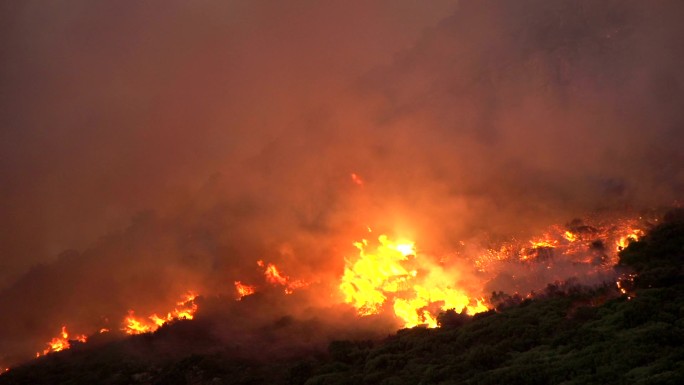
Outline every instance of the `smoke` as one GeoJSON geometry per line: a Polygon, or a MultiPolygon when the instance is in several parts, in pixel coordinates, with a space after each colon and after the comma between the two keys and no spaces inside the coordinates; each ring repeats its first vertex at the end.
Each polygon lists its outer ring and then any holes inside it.
{"type": "Polygon", "coordinates": [[[305,308],[337,301],[335,287],[346,257],[356,253],[350,243],[365,235],[366,228],[412,238],[433,256],[448,253],[465,240],[529,235],[546,226],[589,213],[653,208],[678,202],[684,185],[682,144],[684,61],[682,49],[684,6],[674,0],[646,4],[634,1],[440,1],[426,5],[410,1],[300,2],[131,2],[7,2],[1,5],[2,31],[0,187],[0,306],[0,356],[23,354],[48,339],[64,323],[85,328],[118,322],[128,309],[159,311],[185,290],[231,295],[233,281],[262,282],[255,260],[275,261],[290,276],[330,287],[305,308]],[[364,181],[359,186],[349,178],[353,172],[364,181]]]}

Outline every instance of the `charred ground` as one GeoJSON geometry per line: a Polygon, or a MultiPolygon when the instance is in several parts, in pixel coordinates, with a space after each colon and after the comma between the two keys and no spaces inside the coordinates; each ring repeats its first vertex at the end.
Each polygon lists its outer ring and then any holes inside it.
{"type": "MultiPolygon", "coordinates": [[[[680,209],[669,214],[641,240],[632,243],[621,253],[618,268],[635,277],[624,282],[625,295],[612,284],[589,288],[569,283],[551,285],[531,300],[496,292],[500,305],[497,309],[470,317],[452,310],[441,314],[439,329],[416,328],[403,330],[382,340],[364,338],[360,333],[352,337],[340,329],[339,334],[320,335],[322,327],[315,314],[307,320],[283,317],[265,322],[246,333],[216,334],[218,324],[230,330],[229,319],[219,313],[189,321],[177,321],[153,333],[116,341],[94,340],[66,351],[52,354],[11,370],[0,377],[0,384],[305,384],[499,384],[597,383],[678,384],[684,380],[684,290],[682,262],[684,255],[684,215],[680,209]],[[321,342],[327,338],[331,340],[326,349],[321,342]]],[[[250,305],[236,303],[232,314],[250,305]]],[[[268,300],[263,296],[249,299],[255,303],[268,300]]]]}

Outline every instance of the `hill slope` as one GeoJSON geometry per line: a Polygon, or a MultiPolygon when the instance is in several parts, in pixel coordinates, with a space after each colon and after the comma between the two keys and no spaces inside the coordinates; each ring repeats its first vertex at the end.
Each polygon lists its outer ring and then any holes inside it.
{"type": "Polygon", "coordinates": [[[520,300],[509,296],[497,310],[470,317],[451,311],[441,314],[439,329],[414,328],[401,331],[381,342],[340,340],[330,343],[327,350],[292,351],[288,354],[245,357],[234,351],[220,348],[205,325],[192,321],[183,321],[164,327],[154,334],[138,336],[124,341],[105,342],[93,347],[84,346],[48,356],[9,371],[0,377],[0,384],[347,384],[621,384],[684,384],[684,284],[682,279],[684,252],[684,216],[680,210],[671,213],[641,240],[633,243],[621,253],[620,267],[635,278],[622,281],[624,295],[611,283],[594,289],[568,284],[550,285],[534,299],[520,300]]]}

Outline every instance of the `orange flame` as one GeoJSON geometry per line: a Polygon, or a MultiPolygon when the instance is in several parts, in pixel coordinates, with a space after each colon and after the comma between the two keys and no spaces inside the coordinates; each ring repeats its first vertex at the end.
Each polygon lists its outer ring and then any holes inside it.
{"type": "MultiPolygon", "coordinates": [[[[67,331],[66,326],[62,326],[61,330],[60,335],[51,339],[47,344],[48,348],[44,349],[42,353],[40,352],[36,352],[36,357],[40,357],[42,355],[46,355],[53,352],[57,352],[68,349],[70,348],[69,335],[67,331]]],[[[78,335],[71,339],[73,341],[86,342],[87,338],[85,335],[78,335]]]]}
{"type": "Polygon", "coordinates": [[[629,233],[619,238],[616,243],[618,252],[624,249],[632,242],[637,241],[644,235],[643,230],[639,229],[629,229],[629,233]]]}
{"type": "Polygon", "coordinates": [[[276,265],[269,263],[265,263],[261,260],[257,261],[257,265],[264,268],[264,274],[267,282],[276,285],[284,286],[284,292],[287,294],[292,294],[295,289],[297,289],[308,286],[308,283],[300,280],[293,280],[289,277],[280,272],[276,265]]]}
{"type": "Polygon", "coordinates": [[[575,263],[585,264],[589,263],[596,264],[596,255],[599,251],[602,254],[600,264],[596,269],[610,269],[617,263],[619,251],[623,249],[631,242],[639,239],[644,233],[637,219],[623,219],[611,221],[598,221],[590,226],[582,224],[576,230],[566,229],[560,226],[550,226],[543,236],[534,238],[526,243],[514,241],[506,244],[497,249],[490,249],[480,255],[475,263],[480,272],[487,271],[500,262],[515,259],[526,262],[538,260],[540,256],[550,257],[552,253],[544,253],[544,249],[552,250],[554,256],[561,256],[575,263]],[[615,248],[605,246],[615,244],[615,248]],[[592,248],[595,252],[591,252],[592,248]]]}
{"type": "Polygon", "coordinates": [[[368,252],[368,240],[353,244],[359,249],[359,258],[352,262],[348,260],[339,288],[344,295],[344,301],[355,307],[360,315],[378,314],[386,303],[391,303],[395,316],[402,321],[406,328],[424,324],[430,327],[437,327],[436,315],[439,311],[454,308],[459,310],[464,309],[470,314],[488,310],[483,300],[472,299],[462,290],[453,287],[453,283],[440,266],[418,258],[414,243],[409,241],[393,242],[384,234],[378,238],[380,244],[374,252],[368,252]],[[412,265],[420,267],[420,274],[418,269],[409,267],[412,265]]]}
{"type": "Polygon", "coordinates": [[[197,295],[191,292],[184,295],[182,300],[176,303],[176,308],[172,311],[168,312],[165,316],[161,316],[155,313],[146,318],[140,318],[136,317],[133,310],[129,310],[128,315],[124,320],[124,326],[121,330],[130,335],[153,332],[166,323],[179,319],[193,319],[198,307],[194,302],[197,295]]]}
{"type": "Polygon", "coordinates": [[[122,330],[129,334],[138,334],[147,333],[156,330],[156,326],[153,330],[153,325],[148,323],[146,320],[136,318],[133,310],[129,310],[128,315],[124,320],[125,326],[122,330]]]}
{"type": "Polygon", "coordinates": [[[570,242],[575,242],[577,239],[577,235],[576,235],[570,231],[568,231],[566,230],[563,235],[564,238],[570,242]]]}
{"type": "Polygon", "coordinates": [[[255,293],[256,288],[255,286],[247,285],[240,282],[242,281],[235,281],[234,284],[237,291],[239,295],[240,299],[244,297],[255,293]]]}
{"type": "Polygon", "coordinates": [[[259,266],[265,269],[264,274],[268,282],[273,284],[286,285],[289,280],[281,274],[278,269],[275,265],[271,263],[266,264],[260,260],[256,262],[259,266]]]}

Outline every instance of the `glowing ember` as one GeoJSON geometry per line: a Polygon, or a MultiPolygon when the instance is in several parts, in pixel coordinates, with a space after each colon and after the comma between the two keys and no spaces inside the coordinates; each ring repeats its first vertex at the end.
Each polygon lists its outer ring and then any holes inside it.
{"type": "Polygon", "coordinates": [[[355,173],[351,173],[351,175],[350,175],[352,180],[356,185],[363,186],[364,182],[363,181],[359,175],[355,173]]]}
{"type": "MultiPolygon", "coordinates": [[[[53,352],[57,352],[68,349],[70,348],[69,335],[67,331],[66,326],[62,326],[60,335],[51,339],[51,341],[47,343],[48,348],[44,349],[42,353],[38,352],[36,353],[36,357],[40,357],[41,355],[45,355],[53,352]]],[[[78,335],[70,340],[73,341],[86,342],[87,338],[85,335],[78,335]]]]}
{"type": "Polygon", "coordinates": [[[621,277],[616,281],[616,285],[620,292],[622,294],[626,296],[629,301],[636,295],[629,290],[632,286],[636,277],[636,274],[626,274],[621,277]]]}
{"type": "Polygon", "coordinates": [[[248,285],[244,284],[239,281],[235,281],[234,284],[240,298],[250,295],[254,293],[256,289],[255,286],[248,285]]]}
{"type": "Polygon", "coordinates": [[[161,316],[155,313],[146,318],[140,318],[136,317],[133,311],[129,310],[128,316],[124,319],[124,327],[121,329],[128,334],[141,334],[155,331],[164,324],[171,321],[179,319],[193,319],[194,315],[197,310],[197,306],[194,301],[198,295],[190,292],[185,295],[181,301],[177,302],[176,307],[173,311],[161,316]]]}
{"type": "Polygon", "coordinates": [[[458,310],[465,309],[470,314],[488,310],[482,300],[472,300],[461,290],[452,287],[453,283],[439,266],[418,258],[413,242],[404,241],[395,243],[389,240],[388,236],[382,235],[378,238],[379,244],[374,252],[367,251],[369,244],[366,240],[354,244],[359,250],[359,258],[353,262],[348,261],[339,287],[345,297],[344,301],[354,306],[360,315],[378,314],[387,303],[391,304],[396,317],[403,321],[405,328],[425,324],[430,327],[437,327],[436,316],[440,311],[453,308],[458,310]]]}

